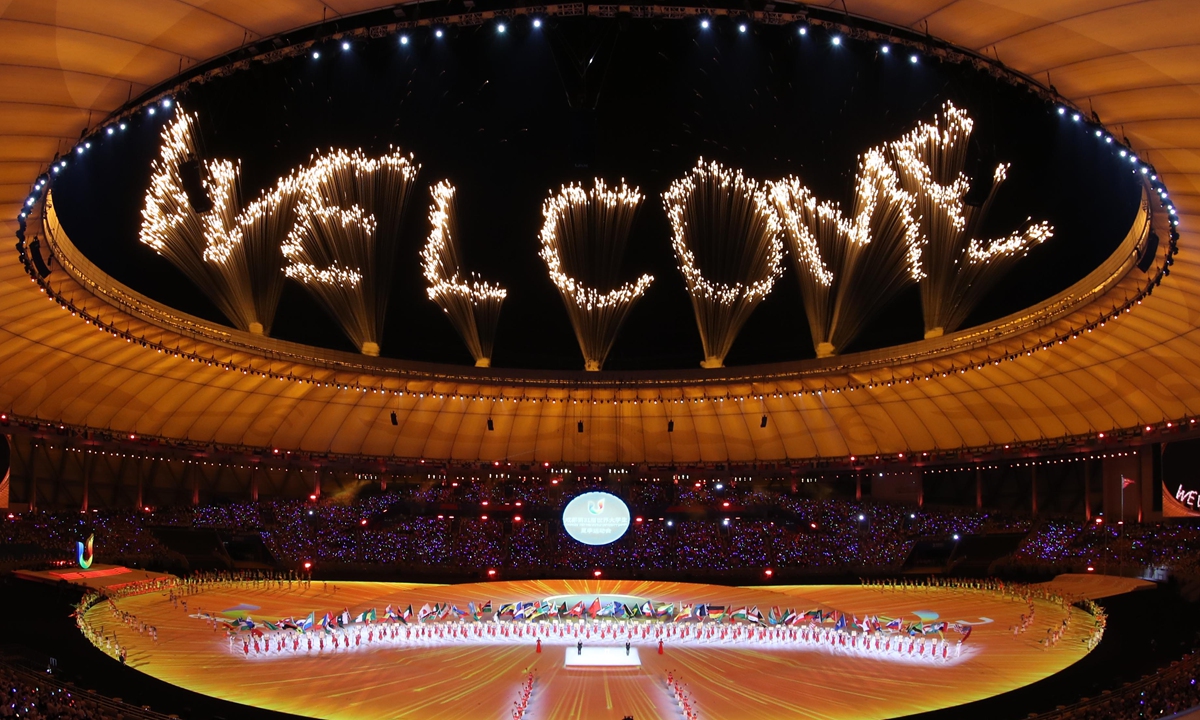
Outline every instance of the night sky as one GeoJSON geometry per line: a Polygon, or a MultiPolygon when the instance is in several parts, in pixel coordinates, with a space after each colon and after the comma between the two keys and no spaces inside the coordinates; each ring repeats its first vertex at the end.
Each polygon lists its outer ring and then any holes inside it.
{"type": "MultiPolygon", "coordinates": [[[[1013,163],[987,226],[989,236],[1007,234],[1029,217],[1053,223],[1056,237],[1033,250],[981,305],[967,325],[984,322],[1031,305],[1071,285],[1110,254],[1126,232],[1139,202],[1136,180],[1114,150],[1040,100],[967,67],[941,64],[929,56],[910,64],[906,48],[880,54],[878,44],[846,40],[836,47],[826,31],[814,28],[802,37],[795,26],[753,27],[745,34],[724,20],[703,31],[697,21],[548,18],[538,30],[522,19],[500,34],[494,26],[414,32],[403,46],[396,35],[354,43],[348,52],[332,41],[318,47],[322,57],[300,56],[195,86],[176,101],[199,114],[204,157],[242,159],[244,194],[249,200],[319,148],[346,147],[380,153],[393,144],[414,153],[423,167],[400,244],[382,350],[387,357],[470,365],[471,357],[440,309],[426,298],[417,255],[428,233],[429,185],[446,178],[458,187],[459,239],[467,268],[508,288],[493,355],[494,367],[578,369],[583,365],[565,309],[537,254],[542,200],[550,189],[597,176],[638,185],[646,196],[628,244],[623,281],[649,271],[657,280],[628,316],[605,369],[696,368],[703,355],[685,285],[675,266],[661,192],[704,155],[764,180],[797,174],[822,198],[850,202],[857,154],[930,120],[948,98],[976,119],[969,173],[988,178],[996,162],[1013,163]],[[581,82],[577,67],[590,68],[581,82]]],[[[218,323],[227,321],[181,272],[138,242],[141,208],[166,111],[154,115],[140,114],[125,132],[98,141],[57,177],[54,188],[60,217],[72,240],[107,273],[155,299],[218,323]]],[[[738,365],[808,358],[814,354],[790,257],[783,277],[743,329],[725,363],[738,365]]],[[[288,281],[272,333],[281,339],[354,351],[338,326],[301,287],[288,281]]],[[[919,292],[913,287],[870,323],[849,352],[921,339],[919,292]]]]}

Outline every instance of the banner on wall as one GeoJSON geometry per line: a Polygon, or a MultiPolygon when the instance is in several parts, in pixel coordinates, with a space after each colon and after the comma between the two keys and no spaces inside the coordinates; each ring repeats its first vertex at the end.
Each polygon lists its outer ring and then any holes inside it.
{"type": "Polygon", "coordinates": [[[1194,439],[1164,444],[1162,451],[1162,512],[1164,517],[1200,517],[1200,441],[1194,439]]]}

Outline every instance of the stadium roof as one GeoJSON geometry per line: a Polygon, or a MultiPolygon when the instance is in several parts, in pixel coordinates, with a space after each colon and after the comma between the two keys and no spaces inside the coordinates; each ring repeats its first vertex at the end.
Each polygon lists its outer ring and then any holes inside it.
{"type": "MultiPolygon", "coordinates": [[[[567,373],[501,373],[452,377],[437,369],[383,361],[369,366],[356,357],[267,341],[260,346],[235,332],[169,318],[163,308],[111,286],[79,257],[84,286],[57,268],[48,285],[117,333],[105,332],[47,298],[9,251],[0,262],[0,407],[25,416],[124,433],[312,451],[473,460],[633,462],[747,461],[946,451],[1046,440],[1189,419],[1200,410],[1200,264],[1193,262],[1200,198],[1200,6],[1190,0],[1114,1],[850,0],[852,13],[924,33],[999,60],[1024,74],[1051,83],[1072,104],[1096,113],[1158,170],[1180,212],[1180,255],[1159,288],[1130,312],[1089,330],[1096,320],[1131,296],[1144,275],[1133,269],[1092,296],[1077,288],[1062,313],[1044,306],[1036,328],[997,328],[998,340],[971,334],[844,358],[845,367],[808,363],[707,377],[698,372],[597,378],[567,373]],[[1028,356],[1020,350],[1066,337],[1066,341],[1028,356]]],[[[9,236],[32,183],[79,135],[139,94],[243,44],[327,19],[374,9],[377,3],[284,1],[186,3],[157,0],[30,2],[0,4],[0,217],[9,236]]],[[[1158,236],[1168,237],[1159,212],[1158,236]]]]}

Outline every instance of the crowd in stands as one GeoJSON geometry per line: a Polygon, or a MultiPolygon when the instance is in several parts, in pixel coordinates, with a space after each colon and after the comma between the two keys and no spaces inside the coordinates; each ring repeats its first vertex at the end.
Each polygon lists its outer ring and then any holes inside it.
{"type": "Polygon", "coordinates": [[[1063,520],[1046,520],[1029,534],[1015,553],[1003,563],[1006,567],[1034,568],[1049,572],[1080,572],[1091,566],[1097,572],[1117,572],[1123,568],[1166,568],[1179,577],[1200,577],[1200,526],[1193,524],[1152,523],[1142,524],[1135,523],[1121,524],[1106,522],[1101,518],[1087,523],[1063,520]]]}
{"type": "Polygon", "coordinates": [[[115,700],[80,692],[47,676],[41,677],[23,668],[0,664],[0,689],[3,693],[3,700],[0,704],[0,718],[19,718],[31,720],[166,720],[166,716],[157,714],[147,710],[124,705],[115,700]]]}
{"type": "Polygon", "coordinates": [[[517,483],[506,485],[442,482],[424,486],[402,485],[349,502],[286,500],[201,505],[193,507],[17,514],[0,524],[0,564],[7,552],[27,563],[72,559],[76,542],[95,532],[97,558],[104,563],[188,569],[186,560],[156,537],[156,528],[178,526],[257,534],[276,561],[294,567],[308,561],[323,568],[425,568],[471,574],[493,569],[544,570],[697,571],[714,573],[765,567],[798,571],[859,573],[900,569],[917,539],[1001,532],[1030,532],[1016,553],[1002,561],[1006,566],[1045,571],[1081,571],[1086,566],[1161,566],[1182,574],[1200,573],[1200,530],[1190,525],[1088,523],[1048,519],[1031,527],[1030,520],[967,510],[940,511],[871,502],[805,498],[785,492],[662,483],[626,483],[620,491],[637,513],[641,507],[654,510],[635,520],[628,533],[614,544],[598,547],[582,545],[563,532],[557,519],[563,498],[594,486],[547,491],[545,484],[517,483]]]}
{"type": "Polygon", "coordinates": [[[1197,681],[1200,670],[1200,653],[1192,653],[1181,660],[1142,680],[1104,694],[1096,698],[1086,699],[1066,708],[1039,715],[1037,720],[1141,720],[1147,718],[1163,718],[1200,706],[1200,685],[1197,681]]]}

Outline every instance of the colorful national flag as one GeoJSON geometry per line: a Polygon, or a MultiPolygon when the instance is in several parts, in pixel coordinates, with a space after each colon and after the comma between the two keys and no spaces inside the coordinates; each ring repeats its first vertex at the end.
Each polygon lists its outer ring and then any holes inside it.
{"type": "Polygon", "coordinates": [[[730,616],[731,620],[742,620],[744,621],[748,619],[747,611],[746,607],[742,606],[735,609],[731,611],[730,616]]]}
{"type": "Polygon", "coordinates": [[[434,614],[434,609],[430,607],[428,603],[425,603],[420,609],[417,614],[417,618],[419,622],[423,622],[430,616],[434,614]]]}
{"type": "Polygon", "coordinates": [[[707,605],[706,609],[709,619],[715,621],[720,621],[725,617],[726,611],[726,606],[720,605],[707,605]]]}
{"type": "Polygon", "coordinates": [[[314,625],[315,621],[315,612],[310,612],[309,616],[298,624],[299,629],[304,631],[308,631],[312,629],[314,625]]]}
{"type": "Polygon", "coordinates": [[[579,600],[568,612],[568,614],[575,617],[582,617],[586,610],[583,602],[579,600]]]}
{"type": "Polygon", "coordinates": [[[654,608],[651,602],[647,599],[640,607],[640,612],[642,616],[647,617],[654,617],[655,613],[654,608]]]}
{"type": "Polygon", "coordinates": [[[406,623],[413,617],[413,612],[411,604],[409,604],[404,612],[400,616],[401,620],[405,621],[406,623]]]}
{"type": "Polygon", "coordinates": [[[761,624],[762,622],[762,617],[756,605],[746,612],[746,619],[751,622],[761,624]]]}
{"type": "Polygon", "coordinates": [[[598,597],[593,600],[593,602],[589,605],[587,610],[589,617],[594,618],[596,617],[601,609],[601,603],[598,597]]]}

